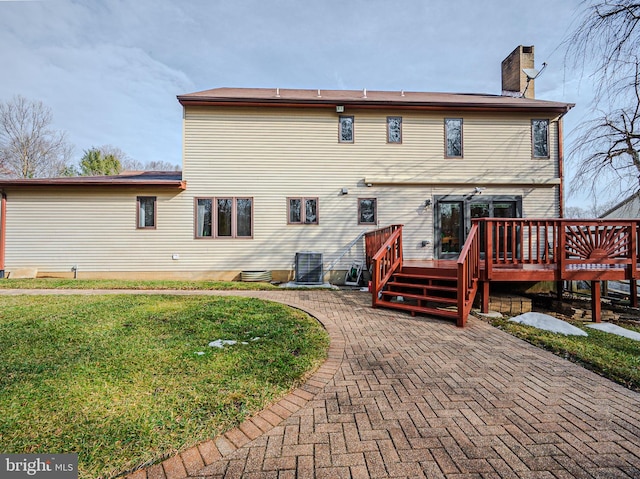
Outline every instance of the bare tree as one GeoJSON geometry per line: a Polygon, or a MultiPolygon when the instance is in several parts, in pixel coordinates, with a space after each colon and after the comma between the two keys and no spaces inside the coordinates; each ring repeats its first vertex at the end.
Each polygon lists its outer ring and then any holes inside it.
{"type": "Polygon", "coordinates": [[[8,177],[23,178],[51,177],[61,175],[67,168],[71,157],[72,147],[68,144],[65,133],[51,129],[52,117],[51,110],[40,101],[31,101],[21,96],[15,96],[9,101],[0,103],[0,174],[8,177]]]}
{"type": "Polygon", "coordinates": [[[595,70],[589,75],[596,89],[596,93],[593,104],[594,118],[579,125],[577,129],[579,133],[569,154],[569,159],[576,167],[577,173],[570,192],[575,192],[587,187],[591,188],[593,194],[604,191],[627,195],[640,190],[640,159],[638,155],[640,144],[640,17],[640,2],[629,0],[600,0],[595,2],[583,2],[584,8],[582,20],[573,33],[565,42],[567,47],[566,59],[568,64],[581,69],[584,74],[588,59],[596,62],[595,70]]]}
{"type": "Polygon", "coordinates": [[[181,166],[165,161],[149,161],[145,163],[140,161],[129,158],[123,161],[121,161],[122,165],[125,170],[142,171],[179,171],[181,166]]]}
{"type": "Polygon", "coordinates": [[[180,171],[180,166],[169,162],[160,160],[154,161],[153,160],[146,163],[144,170],[147,171],[180,171]]]}
{"type": "Polygon", "coordinates": [[[615,202],[610,201],[600,204],[597,197],[592,197],[590,204],[581,206],[569,206],[564,209],[564,217],[568,219],[596,218],[600,217],[606,212],[613,207],[615,202]]]}
{"type": "Polygon", "coordinates": [[[123,166],[125,162],[132,160],[130,156],[120,148],[109,144],[107,144],[96,148],[92,148],[100,151],[104,157],[111,156],[118,160],[123,166]]]}
{"type": "Polygon", "coordinates": [[[140,171],[178,171],[180,166],[164,161],[149,161],[145,163],[141,161],[132,158],[120,148],[112,145],[107,144],[96,148],[92,148],[92,150],[98,150],[105,158],[112,157],[118,161],[121,166],[121,170],[140,171]]]}
{"type": "Polygon", "coordinates": [[[614,108],[610,111],[598,110],[598,117],[581,124],[581,133],[577,138],[571,153],[573,161],[578,159],[579,163],[573,186],[574,189],[589,186],[593,194],[597,194],[597,189],[605,189],[609,191],[616,191],[627,196],[640,189],[640,62],[636,58],[634,76],[630,80],[631,84],[624,86],[625,94],[630,92],[632,96],[627,105],[614,108]]]}

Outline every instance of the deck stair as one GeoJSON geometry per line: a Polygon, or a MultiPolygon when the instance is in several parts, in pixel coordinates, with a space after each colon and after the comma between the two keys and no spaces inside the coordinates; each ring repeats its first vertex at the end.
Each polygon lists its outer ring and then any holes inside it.
{"type": "Polygon", "coordinates": [[[414,271],[410,268],[403,268],[400,272],[394,273],[381,292],[377,306],[408,311],[413,315],[419,313],[455,319],[458,317],[457,304],[457,278],[454,270],[438,270],[433,268],[423,271],[414,271]]]}
{"type": "Polygon", "coordinates": [[[373,307],[383,307],[407,311],[413,315],[422,314],[442,317],[455,320],[458,326],[463,327],[470,311],[478,288],[479,270],[479,244],[476,224],[471,228],[468,239],[458,259],[454,260],[443,260],[426,267],[423,263],[418,266],[402,262],[402,225],[393,225],[366,234],[365,239],[367,264],[371,266],[372,275],[371,288],[373,307]]]}

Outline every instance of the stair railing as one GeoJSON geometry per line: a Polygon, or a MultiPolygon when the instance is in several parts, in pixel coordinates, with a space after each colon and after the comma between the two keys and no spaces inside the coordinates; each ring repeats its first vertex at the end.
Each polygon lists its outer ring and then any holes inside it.
{"type": "Polygon", "coordinates": [[[458,302],[458,312],[457,327],[464,327],[474,301],[477,291],[480,272],[480,236],[478,233],[478,224],[473,224],[457,261],[457,266],[458,290],[457,294],[458,302]]]}
{"type": "Polygon", "coordinates": [[[389,226],[366,232],[364,236],[365,238],[365,256],[367,269],[371,266],[373,256],[380,250],[382,246],[397,229],[403,227],[400,225],[389,225],[389,226]]]}
{"type": "MultiPolygon", "coordinates": [[[[402,225],[394,225],[385,229],[385,237],[388,233],[388,237],[375,254],[371,257],[372,275],[371,285],[372,301],[372,306],[376,307],[379,300],[379,294],[394,273],[402,268],[402,225]]],[[[372,237],[375,237],[375,232],[372,232],[372,237]]]]}

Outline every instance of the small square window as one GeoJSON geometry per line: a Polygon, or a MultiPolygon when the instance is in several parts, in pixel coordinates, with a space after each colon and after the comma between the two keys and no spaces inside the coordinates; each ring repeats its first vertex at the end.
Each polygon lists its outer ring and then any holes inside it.
{"type": "Polygon", "coordinates": [[[534,119],[532,122],[532,142],[533,158],[549,158],[549,120],[545,119],[534,119]]]}
{"type": "Polygon", "coordinates": [[[339,116],[339,142],[350,143],[354,142],[354,116],[339,116]]]}
{"type": "Polygon", "coordinates": [[[377,198],[358,198],[358,224],[374,225],[377,224],[377,198]]]}
{"type": "Polygon", "coordinates": [[[288,198],[288,224],[318,224],[318,198],[288,198]]]}
{"type": "Polygon", "coordinates": [[[387,117],[387,139],[388,143],[402,143],[402,117],[387,117]]]}
{"type": "Polygon", "coordinates": [[[137,197],[137,229],[154,229],[156,226],[156,197],[137,197]]]}
{"type": "Polygon", "coordinates": [[[462,136],[462,127],[463,123],[462,119],[456,118],[445,118],[445,129],[446,157],[453,158],[461,158],[463,155],[463,151],[462,147],[463,143],[462,136]]]}

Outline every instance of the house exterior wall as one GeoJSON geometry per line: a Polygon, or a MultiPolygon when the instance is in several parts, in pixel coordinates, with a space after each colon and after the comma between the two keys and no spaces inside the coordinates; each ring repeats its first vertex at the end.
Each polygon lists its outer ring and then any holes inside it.
{"type": "MultiPolygon", "coordinates": [[[[309,250],[323,252],[325,264],[330,264],[359,232],[376,228],[357,224],[357,198],[378,198],[378,225],[403,224],[405,259],[432,259],[434,252],[434,208],[424,208],[424,201],[438,195],[470,195],[476,186],[484,187],[483,195],[516,195],[522,197],[524,217],[559,217],[559,187],[557,123],[550,123],[550,159],[531,159],[531,115],[455,112],[424,112],[393,110],[348,109],[343,115],[354,116],[354,143],[338,142],[338,116],[333,109],[306,108],[186,107],[184,124],[184,177],[187,181],[189,194],[195,196],[249,196],[254,198],[255,229],[252,247],[261,254],[254,259],[256,266],[278,268],[289,266],[296,251],[309,250]],[[286,208],[287,197],[318,197],[320,225],[287,225],[286,208]],[[445,158],[444,117],[463,118],[464,158],[445,158]],[[387,144],[386,116],[402,116],[402,144],[387,144]],[[512,186],[513,181],[548,183],[512,186]],[[348,188],[348,195],[340,195],[341,188],[348,188]],[[424,240],[432,242],[426,247],[421,246],[424,240]]],[[[208,252],[221,262],[232,254],[232,241],[197,240],[208,245],[208,252]]],[[[348,267],[351,257],[347,256],[341,263],[341,269],[348,267]]],[[[362,253],[354,251],[355,258],[362,253]]]]}
{"type": "Polygon", "coordinates": [[[178,261],[172,260],[172,255],[179,245],[188,241],[191,218],[185,215],[183,211],[188,199],[181,197],[179,189],[142,190],[134,188],[64,188],[52,186],[32,188],[7,188],[7,227],[6,258],[8,271],[18,268],[37,268],[40,274],[56,272],[60,275],[72,276],[72,267],[77,265],[79,277],[92,272],[147,272],[178,271],[182,267],[178,261]],[[156,229],[136,229],[137,196],[156,196],[158,215],[156,229]]]}
{"type": "MultiPolygon", "coordinates": [[[[405,259],[431,259],[434,255],[434,207],[424,207],[425,200],[444,195],[472,195],[476,186],[484,188],[482,195],[514,195],[522,197],[522,212],[525,217],[559,217],[558,125],[553,120],[550,127],[550,159],[532,159],[531,118],[552,118],[522,113],[429,112],[412,110],[348,109],[343,115],[355,116],[355,142],[338,143],[338,114],[331,108],[189,107],[184,111],[183,178],[187,184],[186,190],[164,188],[146,189],[122,187],[96,188],[41,187],[35,188],[7,188],[6,270],[34,266],[42,274],[71,275],[71,268],[77,264],[80,277],[154,277],[235,279],[241,270],[272,270],[277,280],[291,279],[296,251],[322,251],[326,269],[361,232],[376,229],[376,225],[358,225],[358,198],[377,198],[378,227],[404,223],[405,259]],[[253,237],[249,239],[195,238],[195,200],[200,197],[251,197],[253,201],[253,237]],[[287,225],[287,201],[289,197],[318,198],[319,225],[287,225]],[[463,158],[445,158],[444,118],[463,118],[463,158]],[[157,228],[146,230],[136,229],[136,196],[157,196],[157,228]],[[402,144],[387,144],[386,116],[402,116],[402,144]]],[[[345,271],[354,259],[363,258],[363,241],[358,242],[336,265],[336,270],[345,271]]]]}

